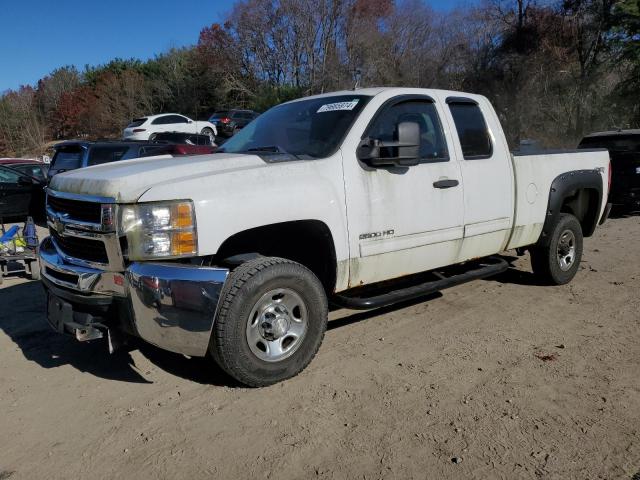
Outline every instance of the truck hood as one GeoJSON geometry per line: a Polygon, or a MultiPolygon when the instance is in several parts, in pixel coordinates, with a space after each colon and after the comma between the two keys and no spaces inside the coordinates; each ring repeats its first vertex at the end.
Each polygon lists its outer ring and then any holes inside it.
{"type": "Polygon", "coordinates": [[[119,203],[135,203],[146,191],[155,186],[230,172],[269,167],[268,163],[254,155],[217,153],[218,154],[177,157],[161,156],[127,160],[80,169],[56,175],[52,178],[49,188],[56,191],[114,198],[119,203]]]}

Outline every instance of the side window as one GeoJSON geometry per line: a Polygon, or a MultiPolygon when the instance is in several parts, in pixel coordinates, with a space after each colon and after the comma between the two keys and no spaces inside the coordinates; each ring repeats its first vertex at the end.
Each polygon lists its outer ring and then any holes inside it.
{"type": "Polygon", "coordinates": [[[188,123],[188,119],[184,117],[179,115],[173,115],[168,117],[169,119],[166,123],[173,124],[188,123]]]}
{"type": "Polygon", "coordinates": [[[492,145],[486,123],[480,108],[476,103],[460,103],[450,102],[449,106],[456,128],[461,145],[463,154],[465,160],[478,159],[486,159],[492,157],[492,145]]]}
{"type": "Polygon", "coordinates": [[[434,162],[448,161],[449,157],[447,147],[442,128],[435,106],[432,101],[410,100],[387,107],[374,121],[368,131],[367,135],[382,142],[392,142],[397,140],[397,127],[399,123],[407,121],[419,123],[421,137],[420,150],[420,159],[425,161],[434,162]]]}
{"type": "Polygon", "coordinates": [[[20,176],[18,173],[11,170],[10,169],[0,168],[0,183],[11,184],[17,184],[20,176]]]}
{"type": "Polygon", "coordinates": [[[98,165],[106,163],[109,163],[123,159],[125,154],[129,148],[128,146],[120,147],[112,147],[95,147],[91,149],[89,156],[88,162],[88,166],[98,165]]]}
{"type": "Polygon", "coordinates": [[[171,116],[162,116],[157,118],[152,121],[152,124],[157,125],[161,125],[171,123],[169,120],[170,120],[171,116]]]}

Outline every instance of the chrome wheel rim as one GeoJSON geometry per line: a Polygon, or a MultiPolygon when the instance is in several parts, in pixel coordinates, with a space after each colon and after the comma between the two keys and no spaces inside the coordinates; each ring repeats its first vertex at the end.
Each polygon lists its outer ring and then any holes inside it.
{"type": "Polygon", "coordinates": [[[563,271],[569,270],[573,265],[575,261],[576,247],[575,234],[570,230],[564,230],[560,236],[557,247],[557,259],[559,267],[563,271]]]}
{"type": "Polygon", "coordinates": [[[209,130],[208,129],[205,133],[209,138],[212,145],[215,143],[215,136],[213,132],[209,130]]]}
{"type": "Polygon", "coordinates": [[[299,294],[289,288],[278,288],[270,291],[261,296],[253,307],[247,320],[246,337],[249,348],[254,355],[261,360],[268,362],[276,362],[284,360],[293,354],[301,344],[308,328],[308,312],[305,304],[299,294]]]}

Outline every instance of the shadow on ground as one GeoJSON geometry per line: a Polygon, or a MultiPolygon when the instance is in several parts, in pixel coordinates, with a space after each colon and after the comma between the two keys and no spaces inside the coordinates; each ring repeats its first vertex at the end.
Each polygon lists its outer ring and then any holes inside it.
{"type": "MultiPolygon", "coordinates": [[[[154,365],[168,373],[201,384],[236,387],[237,383],[225,373],[209,358],[189,358],[157,348],[140,340],[133,339],[129,346],[113,354],[109,354],[105,339],[82,343],[69,336],[59,334],[51,329],[45,318],[46,297],[40,282],[28,282],[15,285],[8,285],[0,290],[0,329],[11,338],[26,358],[47,369],[67,365],[101,378],[134,383],[153,383],[145,377],[149,372],[140,370],[131,356],[132,350],[137,350],[154,365]]],[[[364,321],[382,315],[441,297],[443,293],[437,292],[419,298],[372,310],[356,312],[330,321],[327,329],[332,330],[364,321]]],[[[523,285],[540,285],[532,273],[511,268],[505,272],[485,280],[523,285]]],[[[501,256],[511,264],[517,257],[501,256]]]]}
{"type": "Polygon", "coordinates": [[[234,386],[234,381],[223,372],[214,362],[204,358],[189,358],[159,349],[153,346],[136,341],[126,349],[110,354],[105,339],[88,342],[78,342],[72,337],[60,334],[52,330],[45,318],[45,310],[46,296],[40,282],[29,282],[16,285],[8,285],[0,290],[0,328],[17,346],[22,352],[26,359],[34,362],[46,369],[68,365],[101,378],[134,383],[153,383],[144,377],[147,372],[139,370],[131,356],[131,351],[138,349],[152,364],[169,373],[198,383],[215,385],[234,386]]]}

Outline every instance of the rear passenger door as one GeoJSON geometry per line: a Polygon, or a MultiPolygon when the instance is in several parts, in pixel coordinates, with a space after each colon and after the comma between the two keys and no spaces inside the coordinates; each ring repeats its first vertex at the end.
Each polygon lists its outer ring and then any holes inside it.
{"type": "Polygon", "coordinates": [[[464,187],[464,239],[458,262],[497,253],[505,247],[511,232],[514,206],[514,194],[512,165],[510,155],[501,127],[493,109],[485,98],[475,97],[447,97],[448,115],[453,131],[457,132],[455,149],[459,159],[464,187]]]}

